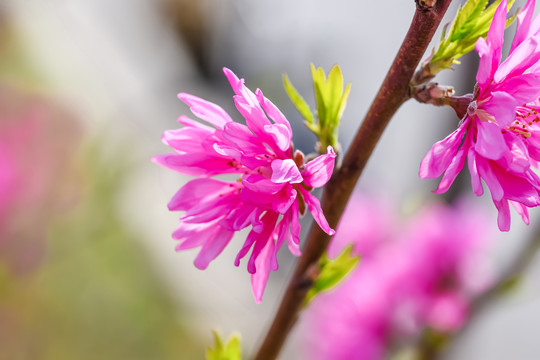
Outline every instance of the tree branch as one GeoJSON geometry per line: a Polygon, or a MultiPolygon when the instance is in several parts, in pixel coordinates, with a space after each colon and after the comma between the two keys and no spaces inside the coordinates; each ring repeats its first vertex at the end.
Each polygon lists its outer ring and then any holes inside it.
{"type": "MultiPolygon", "coordinates": [[[[410,28],[382,85],[353,141],[344,158],[341,168],[335,172],[332,178],[325,188],[322,201],[322,208],[331,227],[336,227],[352,192],[368,160],[388,123],[397,110],[410,96],[409,83],[426,49],[452,0],[416,0],[416,10],[410,28]]],[[[305,248],[292,277],[273,322],[255,358],[257,360],[276,359],[290,331],[297,319],[304,299],[313,281],[309,275],[328,245],[330,238],[315,223],[309,231],[305,248]]]]}

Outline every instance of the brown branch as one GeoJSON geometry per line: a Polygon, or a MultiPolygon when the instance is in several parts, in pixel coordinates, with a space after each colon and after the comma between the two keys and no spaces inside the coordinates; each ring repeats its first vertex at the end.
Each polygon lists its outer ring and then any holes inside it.
{"type": "MultiPolygon", "coordinates": [[[[325,188],[322,201],[323,210],[331,227],[336,227],[352,192],[366,164],[390,119],[401,105],[410,98],[409,83],[439,24],[452,0],[425,1],[416,0],[417,6],[410,28],[382,85],[353,141],[344,158],[341,168],[334,175],[325,188]]],[[[256,360],[276,359],[289,332],[297,320],[304,299],[312,283],[309,273],[316,264],[328,245],[330,238],[315,223],[308,234],[305,248],[292,277],[273,322],[264,340],[255,357],[256,360]]]]}

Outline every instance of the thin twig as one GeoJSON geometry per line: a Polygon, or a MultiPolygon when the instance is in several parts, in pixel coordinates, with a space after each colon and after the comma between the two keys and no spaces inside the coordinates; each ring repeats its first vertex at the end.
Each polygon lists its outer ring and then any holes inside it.
{"type": "MultiPolygon", "coordinates": [[[[384,81],[365,118],[344,158],[341,168],[334,175],[325,188],[323,195],[322,208],[331,227],[336,227],[358,179],[390,119],[404,102],[410,98],[409,83],[439,24],[452,0],[418,1],[414,17],[408,32],[384,81]]],[[[292,277],[273,322],[264,340],[255,357],[256,360],[267,360],[276,359],[290,331],[297,319],[307,292],[311,286],[311,281],[308,275],[309,269],[315,266],[328,245],[330,237],[314,224],[308,234],[305,248],[292,277]]]]}

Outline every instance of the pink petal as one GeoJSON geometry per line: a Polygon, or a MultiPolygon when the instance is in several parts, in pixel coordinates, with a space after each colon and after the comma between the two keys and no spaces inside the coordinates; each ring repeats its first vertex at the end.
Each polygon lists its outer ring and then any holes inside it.
{"type": "Polygon", "coordinates": [[[271,267],[271,258],[274,252],[274,241],[267,241],[263,249],[262,248],[258,257],[257,257],[255,265],[257,269],[257,272],[253,273],[251,277],[252,289],[256,302],[256,303],[260,303],[268,280],[271,267]]]}
{"type": "Polygon", "coordinates": [[[461,143],[467,127],[470,121],[468,116],[465,121],[452,133],[444,139],[434,144],[423,159],[420,165],[419,177],[423,179],[430,178],[435,178],[441,175],[448,167],[454,158],[461,143]]]}
{"type": "Polygon", "coordinates": [[[207,178],[198,178],[190,181],[183,186],[173,197],[168,204],[169,210],[174,211],[172,210],[178,211],[187,210],[203,202],[216,198],[221,194],[225,194],[238,187],[236,184],[229,183],[218,180],[207,178]]]}
{"type": "Polygon", "coordinates": [[[237,173],[241,171],[232,164],[230,159],[222,157],[218,155],[212,156],[211,154],[201,153],[197,153],[193,154],[168,154],[153,156],[152,161],[160,165],[181,173],[192,176],[211,175],[227,173],[237,173]]]}
{"type": "Polygon", "coordinates": [[[258,107],[259,105],[255,94],[244,85],[244,79],[240,79],[230,70],[226,68],[223,68],[223,71],[236,95],[242,98],[252,107],[258,107]]]}
{"type": "Polygon", "coordinates": [[[507,0],[503,0],[499,5],[494,15],[486,40],[484,42],[483,38],[479,38],[476,44],[476,49],[480,56],[480,60],[479,69],[477,75],[477,81],[480,86],[483,87],[487,86],[493,77],[502,56],[502,49],[504,38],[504,33],[506,22],[507,8],[507,0]]]}
{"type": "Polygon", "coordinates": [[[225,125],[223,132],[223,138],[229,141],[230,145],[234,147],[243,153],[254,153],[259,154],[267,151],[263,144],[258,137],[253,134],[247,126],[236,122],[232,122],[225,125]]]}
{"type": "Polygon", "coordinates": [[[520,45],[524,41],[527,36],[529,32],[530,27],[532,18],[534,14],[534,8],[536,0],[529,0],[521,12],[517,16],[517,23],[516,32],[511,47],[510,53],[512,53],[516,47],[520,45]]]}
{"type": "Polygon", "coordinates": [[[230,241],[234,235],[234,231],[228,230],[216,225],[216,232],[213,237],[208,238],[202,247],[198,255],[194,261],[194,265],[198,268],[202,270],[206,269],[210,262],[216,258],[220,254],[230,241]]]}
{"type": "Polygon", "coordinates": [[[280,226],[278,234],[278,240],[276,244],[276,249],[275,253],[277,254],[277,250],[280,248],[282,243],[286,241],[289,249],[292,254],[296,256],[301,256],[301,252],[298,244],[293,238],[292,230],[291,226],[291,222],[293,218],[293,211],[292,209],[284,215],[283,218],[279,224],[280,226]]]}
{"type": "Polygon", "coordinates": [[[270,119],[274,121],[276,124],[280,124],[285,125],[292,135],[292,130],[289,122],[281,112],[271,101],[264,97],[262,91],[258,88],[255,93],[260,104],[270,119]]]}
{"type": "Polygon", "coordinates": [[[482,110],[493,116],[496,122],[499,126],[502,129],[512,123],[515,119],[515,112],[516,108],[519,104],[514,97],[507,93],[502,91],[494,91],[488,99],[483,101],[479,106],[479,110],[482,110]]]}
{"type": "Polygon", "coordinates": [[[272,180],[268,179],[261,175],[255,174],[247,175],[242,178],[242,183],[246,188],[258,193],[265,194],[271,194],[271,195],[275,194],[282,189],[285,185],[285,183],[279,183],[272,180]]]}
{"type": "Polygon", "coordinates": [[[483,188],[482,183],[480,177],[478,173],[478,168],[476,162],[476,154],[473,148],[469,148],[468,154],[467,159],[468,157],[468,165],[469,171],[471,175],[471,180],[473,191],[477,196],[481,196],[483,193],[483,188]]]}
{"type": "Polygon", "coordinates": [[[204,147],[203,143],[213,134],[213,130],[210,132],[197,128],[184,127],[184,128],[172,130],[168,130],[163,133],[162,139],[163,143],[171,147],[178,152],[187,153],[199,152],[204,151],[204,147]]]}
{"type": "Polygon", "coordinates": [[[292,239],[295,244],[299,244],[300,240],[299,236],[300,236],[301,227],[299,219],[299,209],[298,202],[294,202],[291,207],[291,221],[292,239]]]}
{"type": "Polygon", "coordinates": [[[291,148],[292,133],[285,125],[281,124],[273,124],[271,125],[264,125],[264,129],[273,139],[276,145],[280,150],[285,151],[291,148]]]}
{"type": "Polygon", "coordinates": [[[454,181],[458,174],[464,166],[465,159],[467,152],[467,150],[463,145],[458,151],[456,155],[452,160],[450,164],[444,174],[441,180],[437,189],[433,192],[439,194],[446,192],[450,187],[454,181]]]}
{"type": "Polygon", "coordinates": [[[289,159],[281,160],[282,159],[277,159],[272,161],[271,166],[273,172],[272,173],[271,181],[275,183],[300,183],[304,180],[293,159],[289,159]]]}
{"type": "Polygon", "coordinates": [[[190,107],[190,109],[195,116],[210,123],[218,128],[222,128],[227,122],[231,122],[232,120],[228,114],[219,106],[215,104],[205,100],[193,95],[184,93],[181,93],[177,96],[190,107]]]}
{"type": "MultiPolygon", "coordinates": [[[[272,237],[278,217],[277,213],[271,211],[267,211],[261,219],[264,225],[264,228],[262,232],[256,236],[255,241],[251,255],[248,261],[247,268],[249,273],[254,274],[257,272],[257,264],[260,264],[260,261],[257,262],[257,260],[263,250],[269,242],[274,242],[272,237]]],[[[263,258],[262,260],[266,265],[270,266],[270,264],[266,264],[266,260],[271,261],[271,258],[263,258]]]]}
{"type": "Polygon", "coordinates": [[[514,201],[510,201],[510,203],[521,217],[522,217],[523,222],[527,225],[529,225],[529,215],[528,208],[524,205],[518,202],[514,201]]]}
{"type": "Polygon", "coordinates": [[[297,196],[297,191],[291,186],[286,186],[283,190],[279,192],[277,197],[272,203],[272,209],[280,214],[284,214],[288,212],[292,204],[296,202],[297,196]]]}
{"type": "Polygon", "coordinates": [[[486,160],[480,157],[476,158],[478,168],[479,176],[484,180],[490,191],[494,201],[499,201],[503,198],[504,194],[504,190],[493,170],[496,169],[495,165],[493,161],[486,160]]]}
{"type": "Polygon", "coordinates": [[[497,220],[498,226],[500,230],[506,232],[510,230],[511,219],[508,201],[503,199],[502,201],[497,201],[493,200],[493,201],[495,205],[498,210],[498,216],[497,220]]]}
{"type": "MultiPolygon", "coordinates": [[[[530,103],[535,100],[540,96],[540,74],[528,73],[505,79],[501,84],[496,86],[496,89],[504,91],[503,94],[507,94],[511,96],[513,100],[506,106],[510,108],[515,105],[530,103]]],[[[495,101],[505,101],[502,97],[495,101]]]]}
{"type": "Polygon", "coordinates": [[[335,234],[335,230],[331,229],[322,211],[319,200],[314,196],[310,194],[307,190],[300,186],[298,188],[314,219],[324,232],[325,231],[328,235],[332,236],[335,234]]]}
{"type": "Polygon", "coordinates": [[[487,122],[479,121],[477,124],[478,129],[477,140],[475,147],[476,152],[486,158],[494,160],[500,159],[508,150],[507,146],[500,128],[498,125],[491,122],[487,122]]]}
{"type": "Polygon", "coordinates": [[[521,75],[526,70],[536,63],[540,58],[539,44],[537,40],[533,38],[528,38],[518,46],[498,68],[494,76],[494,82],[499,83],[506,78],[510,78],[514,76],[521,75]]]}
{"type": "Polygon", "coordinates": [[[324,186],[330,179],[332,175],[334,168],[336,155],[332,147],[328,146],[327,150],[327,154],[321,155],[315,159],[308,162],[305,166],[305,170],[303,171],[304,183],[308,186],[314,188],[318,188],[324,186]]]}

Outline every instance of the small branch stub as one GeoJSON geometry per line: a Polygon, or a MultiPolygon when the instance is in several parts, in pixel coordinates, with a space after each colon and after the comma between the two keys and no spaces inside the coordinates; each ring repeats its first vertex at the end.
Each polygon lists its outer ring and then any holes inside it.
{"type": "Polygon", "coordinates": [[[437,2],[437,0],[415,0],[418,8],[422,11],[429,11],[433,9],[437,2]]]}

